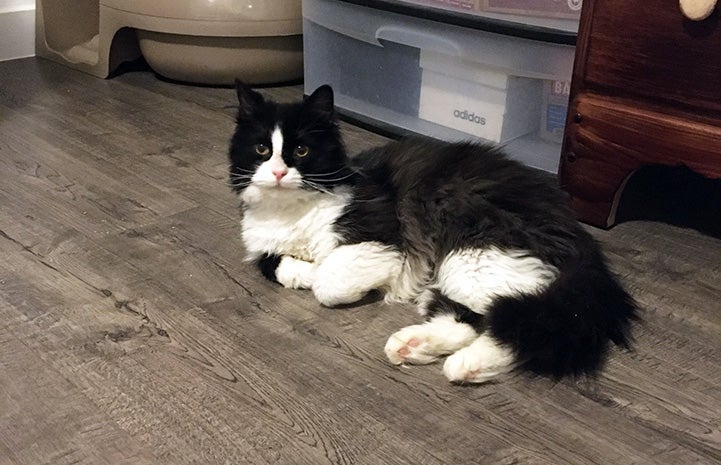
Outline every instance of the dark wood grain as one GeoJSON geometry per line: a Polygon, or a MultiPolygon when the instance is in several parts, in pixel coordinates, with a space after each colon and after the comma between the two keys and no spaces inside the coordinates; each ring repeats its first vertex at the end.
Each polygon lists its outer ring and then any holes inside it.
{"type": "Polygon", "coordinates": [[[717,10],[710,18],[699,22],[685,19],[677,4],[663,0],[646,0],[641,8],[628,8],[627,2],[620,0],[594,0],[592,7],[592,24],[587,47],[584,86],[590,92],[624,96],[655,103],[672,112],[677,111],[715,118],[721,117],[721,101],[718,96],[721,72],[721,17],[717,10]]]}
{"type": "Polygon", "coordinates": [[[565,150],[573,154],[573,161],[566,159],[561,170],[562,185],[572,194],[572,203],[575,209],[583,215],[584,220],[599,226],[612,226],[615,222],[615,214],[624,184],[639,168],[649,165],[684,166],[696,172],[710,177],[721,178],[721,126],[713,126],[644,109],[632,102],[624,102],[617,98],[599,97],[592,94],[584,94],[575,98],[573,107],[575,112],[583,115],[583,121],[570,123],[568,139],[565,150]]]}
{"type": "Polygon", "coordinates": [[[571,94],[571,99],[562,159],[559,172],[562,185],[571,195],[573,205],[581,220],[606,228],[614,224],[619,200],[626,182],[640,168],[651,165],[684,166],[708,178],[721,178],[721,32],[719,12],[702,22],[685,20],[676,3],[655,0],[629,8],[626,2],[615,0],[592,0],[584,3],[571,94]]]}
{"type": "MultiPolygon", "coordinates": [[[[402,326],[420,321],[413,309],[371,301],[347,310],[321,308],[308,292],[286,290],[268,282],[244,261],[238,237],[238,205],[226,182],[226,146],[233,125],[233,89],[182,86],[161,81],[148,72],[128,73],[106,82],[42,60],[28,59],[0,64],[0,465],[85,463],[232,464],[609,464],[709,464],[721,461],[721,306],[721,240],[690,230],[658,223],[628,222],[610,231],[591,230],[604,245],[612,265],[646,309],[634,352],[613,351],[608,368],[598,379],[559,382],[514,375],[500,384],[455,387],[442,378],[439,365],[399,368],[387,364],[382,349],[387,336],[402,326]]],[[[343,123],[342,131],[352,153],[383,142],[383,138],[343,123]]],[[[301,86],[262,89],[263,93],[287,102],[301,97],[301,86]]]]}

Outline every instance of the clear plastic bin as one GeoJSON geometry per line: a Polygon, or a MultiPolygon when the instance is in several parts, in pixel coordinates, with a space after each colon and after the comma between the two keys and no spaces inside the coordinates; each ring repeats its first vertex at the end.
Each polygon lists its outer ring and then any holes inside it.
{"type": "Polygon", "coordinates": [[[577,31],[578,23],[582,6],[582,0],[400,0],[400,1],[417,5],[432,7],[495,18],[552,28],[577,31]]]}
{"type": "Polygon", "coordinates": [[[412,132],[447,140],[483,139],[504,144],[511,155],[529,165],[551,172],[557,171],[561,147],[558,141],[542,132],[546,105],[543,81],[570,81],[574,54],[573,45],[546,42],[485,31],[387,11],[335,0],[303,0],[305,73],[305,92],[309,93],[322,84],[332,84],[336,94],[336,104],[343,113],[400,132],[412,132]],[[463,123],[468,123],[468,116],[473,113],[475,126],[481,126],[476,117],[485,112],[491,115],[486,122],[500,123],[500,130],[482,132],[463,123]],[[475,104],[467,108],[455,107],[448,102],[454,99],[475,104]],[[427,96],[432,87],[431,101],[427,96]]]}

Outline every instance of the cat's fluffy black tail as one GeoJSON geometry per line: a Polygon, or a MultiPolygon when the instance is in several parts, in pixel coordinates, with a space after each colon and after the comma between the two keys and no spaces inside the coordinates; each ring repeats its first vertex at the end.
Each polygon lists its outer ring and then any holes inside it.
{"type": "Polygon", "coordinates": [[[633,321],[639,319],[637,304],[601,262],[594,266],[580,265],[565,269],[546,291],[537,295],[528,295],[500,298],[493,303],[485,318],[486,328],[495,339],[514,350],[525,368],[537,373],[558,378],[568,375],[592,374],[602,367],[610,341],[620,346],[628,348],[630,344],[630,328],[633,321]]]}

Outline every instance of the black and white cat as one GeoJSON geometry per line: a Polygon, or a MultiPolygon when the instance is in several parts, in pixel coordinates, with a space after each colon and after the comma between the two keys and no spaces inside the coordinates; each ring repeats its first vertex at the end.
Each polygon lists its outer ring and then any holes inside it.
{"type": "Polygon", "coordinates": [[[242,202],[242,237],[248,259],[257,262],[264,276],[289,288],[311,289],[320,303],[330,307],[357,301],[373,289],[383,290],[387,300],[414,303],[427,321],[404,328],[390,336],[384,350],[391,363],[427,364],[448,355],[442,371],[450,381],[480,383],[518,367],[554,377],[592,373],[601,368],[610,342],[627,347],[631,322],[638,317],[636,304],[607,269],[597,243],[574,219],[561,192],[548,176],[506,158],[498,148],[470,143],[446,143],[424,138],[408,138],[362,153],[351,159],[346,155],[334,114],[332,88],[323,85],[301,103],[275,104],[238,82],[239,111],[230,149],[232,183],[242,202]]]}

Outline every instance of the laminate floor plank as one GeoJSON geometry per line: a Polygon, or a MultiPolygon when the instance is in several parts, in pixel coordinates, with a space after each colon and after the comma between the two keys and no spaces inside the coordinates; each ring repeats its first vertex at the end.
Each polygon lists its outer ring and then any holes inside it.
{"type": "MultiPolygon", "coordinates": [[[[121,356],[128,354],[151,373],[162,373],[169,377],[159,386],[153,386],[148,390],[147,384],[153,384],[154,379],[142,371],[139,377],[142,381],[141,385],[132,385],[132,391],[151,392],[166,389],[173,384],[173,380],[189,380],[200,371],[210,376],[210,381],[223,381],[237,383],[240,376],[248,377],[248,367],[271,365],[265,358],[272,358],[275,364],[282,363],[282,368],[277,372],[261,378],[284,379],[285,384],[299,383],[294,393],[312,406],[313,416],[322,415],[324,403],[329,400],[324,390],[334,387],[341,388],[353,387],[353,380],[360,374],[364,380],[353,398],[359,405],[354,406],[361,412],[375,413],[367,404],[368,399],[359,396],[367,385],[365,374],[369,378],[382,367],[389,377],[398,376],[394,368],[385,366],[378,355],[361,365],[357,363],[359,351],[351,351],[354,357],[341,357],[337,348],[326,344],[318,346],[307,341],[300,350],[294,350],[298,345],[298,331],[288,324],[299,325],[295,322],[279,322],[277,317],[268,324],[267,318],[253,319],[243,319],[242,324],[250,334],[272,335],[271,345],[259,344],[246,336],[234,345],[243,348],[243,352],[229,356],[223,353],[235,351],[233,344],[227,344],[235,338],[229,334],[223,337],[208,329],[211,325],[206,318],[200,317],[202,313],[200,309],[183,310],[172,305],[173,293],[168,293],[166,302],[154,302],[143,297],[130,301],[123,300],[124,308],[141,316],[140,327],[98,329],[89,323],[89,307],[78,312],[64,311],[63,319],[79,326],[84,322],[83,331],[71,334],[64,330],[63,345],[71,335],[74,347],[94,347],[107,357],[112,355],[121,356]],[[149,339],[157,341],[166,338],[170,341],[168,345],[153,346],[153,356],[146,361],[139,360],[142,351],[140,346],[149,339]],[[235,358],[244,360],[243,371],[233,367],[235,358]],[[323,393],[316,403],[312,402],[315,391],[323,393]],[[255,363],[248,358],[253,353],[258,354],[255,363]],[[325,348],[331,352],[324,357],[319,357],[325,348]],[[160,357],[161,352],[170,355],[170,359],[160,357]],[[355,363],[340,365],[338,361],[355,363]],[[258,326],[252,325],[256,321],[263,324],[258,326]],[[191,366],[183,368],[186,361],[191,366]],[[350,374],[350,379],[341,374],[350,374]],[[154,339],[156,333],[162,337],[154,339]],[[319,371],[318,367],[329,369],[319,371]]],[[[518,416],[524,417],[528,414],[523,411],[524,402],[513,402],[513,399],[504,398],[499,403],[506,407],[502,414],[491,415],[491,422],[483,424],[483,428],[464,426],[467,419],[462,416],[460,424],[455,424],[466,432],[481,433],[483,437],[514,438],[505,448],[526,444],[525,457],[534,449],[532,444],[543,444],[547,448],[563,436],[552,434],[556,421],[537,430],[534,435],[524,431],[515,431],[515,425],[521,425],[522,421],[513,421],[518,416]],[[505,425],[501,431],[496,430],[499,424],[505,425]],[[514,404],[517,408],[508,408],[514,404]]],[[[396,378],[390,389],[392,396],[381,400],[382,410],[378,413],[385,424],[393,424],[394,420],[401,419],[403,410],[389,409],[388,405],[402,405],[401,399],[409,399],[410,394],[392,389],[397,382],[401,381],[403,388],[413,388],[412,393],[420,397],[416,400],[425,405],[424,420],[432,416],[430,424],[417,420],[410,424],[395,425],[408,434],[407,427],[412,430],[432,428],[439,421],[450,427],[458,421],[456,416],[443,418],[456,410],[454,405],[451,409],[446,401],[439,403],[437,398],[432,402],[427,401],[428,394],[422,389],[416,394],[417,383],[403,382],[396,378]]],[[[261,397],[272,406],[274,385],[263,384],[241,399],[236,399],[232,405],[248,405],[250,399],[261,397]]],[[[141,296],[150,294],[155,296],[164,295],[162,287],[156,288],[152,279],[133,284],[134,291],[139,292],[141,296]]],[[[281,403],[280,410],[291,417],[282,424],[297,424],[303,420],[296,419],[298,406],[286,392],[278,398],[291,398],[289,405],[281,403]]],[[[85,362],[75,358],[62,367],[89,367],[95,372],[98,368],[109,370],[109,362],[103,358],[102,362],[85,362]],[[100,368],[95,363],[103,363],[100,368]]],[[[591,460],[597,452],[587,454],[585,461],[575,452],[564,452],[561,444],[557,444],[557,454],[566,454],[570,463],[597,463],[591,460]]],[[[126,363],[112,378],[112,388],[117,389],[123,377],[133,377],[134,365],[126,363]]],[[[332,338],[338,341],[353,337],[353,327],[346,326],[347,334],[336,334],[319,339],[323,343],[332,338]]],[[[436,440],[443,439],[439,445],[450,444],[459,447],[469,443],[469,438],[463,438],[459,444],[453,444],[452,438],[437,434],[436,440]]],[[[90,276],[74,277],[82,284],[88,282],[90,293],[103,284],[93,284],[90,276]]],[[[87,392],[106,392],[109,386],[83,385],[87,392]]],[[[344,412],[333,411],[328,413],[328,419],[349,418],[344,412]]],[[[184,418],[193,419],[202,408],[195,405],[193,411],[185,412],[184,418]]],[[[72,378],[81,380],[90,375],[74,368],[72,378]]],[[[389,386],[382,383],[377,383],[373,392],[389,391],[389,386]]],[[[174,399],[180,396],[188,402],[188,393],[180,391],[169,395],[174,399]]],[[[239,411],[238,418],[255,417],[259,413],[239,411]]],[[[33,272],[35,277],[44,272],[55,275],[54,271],[44,267],[33,272]]],[[[77,273],[76,269],[55,258],[54,263],[77,273]]],[[[353,346],[352,342],[335,343],[346,352],[353,346]]],[[[446,454],[442,463],[460,460],[458,456],[446,454]]],[[[33,340],[41,337],[40,333],[23,335],[26,339],[33,340]]],[[[309,456],[303,463],[319,462],[320,458],[309,456]]],[[[105,263],[110,262],[96,257],[90,262],[105,263]]],[[[243,431],[241,425],[234,425],[233,431],[243,431]]],[[[53,351],[52,346],[45,346],[40,350],[53,351]]],[[[282,295],[272,302],[283,303],[282,295]]],[[[197,380],[193,385],[199,387],[205,384],[197,380]]],[[[453,439],[458,440],[459,432],[453,432],[453,439]]],[[[154,444],[154,449],[161,450],[162,445],[154,444]]],[[[369,425],[368,419],[364,418],[362,424],[369,425]]],[[[355,425],[348,430],[355,431],[359,425],[355,425]]],[[[597,440],[599,434],[596,430],[593,437],[597,440]]],[[[358,441],[357,431],[352,440],[358,441]]],[[[158,412],[154,412],[154,417],[163,415],[158,412]]],[[[431,373],[437,381],[438,373],[431,373]]],[[[459,399],[460,406],[467,402],[459,399]]],[[[463,407],[473,408],[474,403],[463,407]]],[[[329,331],[333,331],[333,327],[325,327],[329,331]]],[[[274,310],[270,311],[281,312],[282,308],[274,310]]],[[[208,397],[217,397],[218,392],[208,397]]],[[[430,372],[417,370],[421,374],[430,372]]],[[[566,418],[566,429],[570,419],[566,418]]],[[[100,404],[103,398],[95,400],[100,404]]],[[[203,408],[210,408],[206,402],[203,408]]],[[[57,322],[52,327],[58,329],[57,322]]],[[[478,415],[487,416],[479,411],[478,415]]],[[[118,408],[111,403],[113,409],[118,408]]],[[[604,448],[608,442],[603,442],[604,448]]],[[[117,297],[118,293],[111,294],[117,297]]],[[[398,442],[393,442],[398,447],[398,442]]]]}
{"type": "MultiPolygon", "coordinates": [[[[597,379],[554,381],[517,375],[498,383],[479,386],[450,385],[441,374],[439,364],[417,367],[390,367],[381,349],[390,333],[421,320],[413,308],[386,304],[373,297],[346,309],[323,309],[307,291],[286,290],[265,280],[244,260],[239,238],[239,203],[227,185],[227,144],[233,128],[234,90],[187,86],[161,81],[148,72],[132,72],[104,81],[40,59],[24,59],[0,64],[0,463],[335,464],[670,464],[720,464],[721,458],[721,240],[686,228],[634,220],[607,231],[588,228],[605,248],[611,265],[644,308],[644,323],[637,328],[634,352],[614,350],[607,368],[597,379]]],[[[355,154],[387,139],[342,122],[341,127],[349,152],[355,154]]],[[[260,89],[263,94],[285,102],[300,98],[304,89],[299,85],[260,89]]]]}
{"type": "MultiPolygon", "coordinates": [[[[107,416],[103,414],[83,396],[76,386],[50,367],[21,341],[12,334],[7,326],[3,326],[0,337],[0,391],[0,465],[47,465],[81,464],[135,465],[163,463],[155,458],[150,449],[137,439],[133,439],[107,416]]],[[[4,311],[0,311],[3,317],[7,316],[4,311]]]]}

